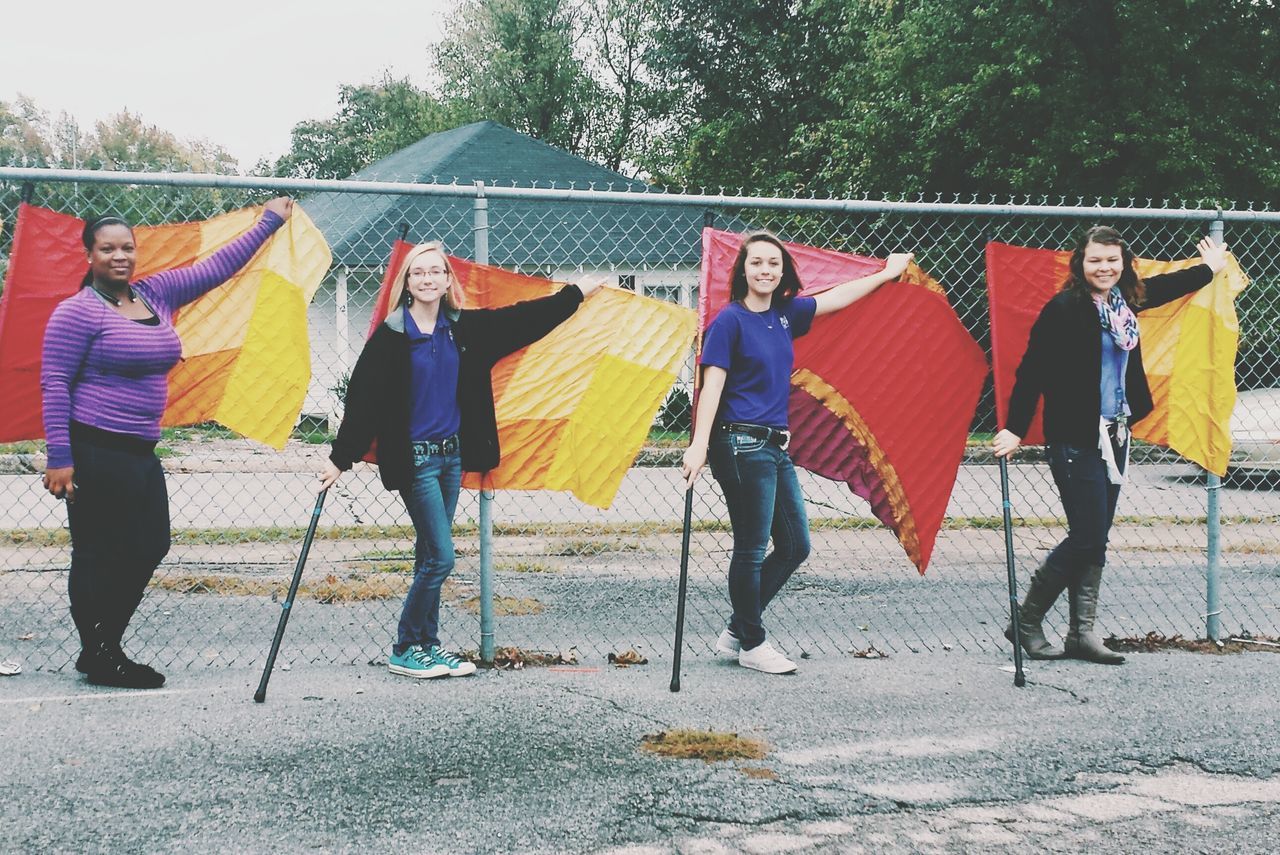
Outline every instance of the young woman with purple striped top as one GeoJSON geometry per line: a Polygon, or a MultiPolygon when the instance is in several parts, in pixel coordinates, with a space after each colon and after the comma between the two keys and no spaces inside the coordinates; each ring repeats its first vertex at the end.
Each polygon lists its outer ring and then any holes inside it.
{"type": "Polygon", "coordinates": [[[45,330],[41,376],[44,424],[48,456],[44,485],[55,498],[66,499],[72,544],[69,590],[70,610],[83,647],[75,665],[93,684],[135,688],[158,688],[166,678],[147,665],[134,662],[122,652],[122,638],[154,572],[170,546],[168,499],[163,470],[154,452],[167,399],[168,372],[182,357],[182,344],[173,326],[174,312],[233,277],[291,215],[292,200],[280,197],[269,202],[256,226],[203,261],[188,267],[162,271],[133,283],[137,247],[130,224],[113,216],[88,222],[82,236],[90,267],[78,293],[57,305],[45,330]]]}

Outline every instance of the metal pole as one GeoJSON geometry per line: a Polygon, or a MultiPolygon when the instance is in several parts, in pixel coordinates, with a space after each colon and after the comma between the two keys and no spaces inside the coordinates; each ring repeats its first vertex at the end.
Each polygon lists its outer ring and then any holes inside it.
{"type": "MultiPolygon", "coordinates": [[[[1220,506],[1221,478],[1212,472],[1207,472],[1206,486],[1207,500],[1206,514],[1207,518],[1206,610],[1205,621],[1207,639],[1217,641],[1221,639],[1220,616],[1221,611],[1219,570],[1221,554],[1220,534],[1221,512],[1220,506]]],[[[1210,222],[1209,235],[1215,242],[1223,242],[1224,222],[1220,217],[1210,222]]]]}
{"type": "Polygon", "coordinates": [[[1025,686],[1017,593],[1012,528],[1010,493],[1007,459],[1002,456],[999,460],[999,469],[1001,485],[1003,526],[1004,530],[1010,617],[1014,661],[1015,667],[1014,686],[1020,688],[1025,686]]]}
{"type": "MultiPolygon", "coordinates": [[[[495,654],[495,644],[493,594],[492,492],[486,492],[482,475],[479,502],[480,599],[480,657],[483,663],[492,665],[495,654]]],[[[489,264],[488,201],[485,197],[485,183],[477,180],[474,204],[474,260],[480,264],[489,264]]]]}
{"type": "MultiPolygon", "coordinates": [[[[344,265],[338,269],[336,283],[335,306],[336,344],[338,359],[339,380],[349,379],[351,367],[350,356],[348,308],[348,284],[349,268],[344,265]]],[[[336,433],[337,427],[341,420],[343,409],[343,402],[334,396],[331,402],[330,415],[331,420],[330,425],[332,431],[336,433]]]]}

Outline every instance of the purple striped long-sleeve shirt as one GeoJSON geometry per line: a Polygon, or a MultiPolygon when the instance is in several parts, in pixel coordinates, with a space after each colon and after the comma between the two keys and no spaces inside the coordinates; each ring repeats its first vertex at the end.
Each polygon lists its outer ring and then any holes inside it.
{"type": "Polygon", "coordinates": [[[254,227],[204,260],[188,267],[165,270],[132,284],[134,289],[158,315],[160,324],[151,326],[123,317],[90,287],[61,302],[52,313],[44,335],[41,380],[48,469],[73,466],[68,425],[72,420],[113,432],[156,441],[160,436],[159,423],[167,401],[167,374],[182,356],[182,345],[172,325],[174,312],[233,277],[284,222],[277,214],[267,211],[254,227]]]}

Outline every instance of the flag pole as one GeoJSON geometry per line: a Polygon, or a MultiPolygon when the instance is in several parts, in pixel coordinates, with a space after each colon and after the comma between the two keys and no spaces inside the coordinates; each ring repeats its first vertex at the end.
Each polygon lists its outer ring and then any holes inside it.
{"type": "Polygon", "coordinates": [[[1004,529],[1010,615],[1015,670],[1014,685],[1020,688],[1025,685],[1019,618],[1019,609],[1016,588],[1016,575],[1013,549],[1010,493],[1007,461],[1005,457],[998,457],[1001,483],[1003,523],[1004,529]]]}

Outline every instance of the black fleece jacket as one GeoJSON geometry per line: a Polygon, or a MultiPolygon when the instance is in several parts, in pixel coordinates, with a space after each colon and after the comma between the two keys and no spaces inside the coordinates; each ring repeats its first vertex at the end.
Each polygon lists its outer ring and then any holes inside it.
{"type": "MultiPolygon", "coordinates": [[[[575,285],[568,285],[553,295],[496,309],[463,310],[454,316],[453,331],[459,354],[458,395],[462,465],[465,471],[482,472],[495,468],[501,460],[490,370],[499,359],[544,337],[574,312],[584,297],[575,285]]],[[[412,448],[409,438],[410,354],[401,311],[393,311],[368,340],[349,380],[343,420],[333,444],[330,459],[340,470],[347,470],[376,443],[381,479],[387,490],[399,490],[408,487],[412,479],[412,448]]]]}
{"type": "MultiPolygon", "coordinates": [[[[1044,395],[1044,435],[1048,443],[1093,447],[1098,442],[1098,425],[1101,412],[1101,329],[1096,308],[1088,294],[1077,291],[1058,293],[1045,305],[1031,331],[1027,348],[1017,371],[1015,385],[1010,397],[1007,430],[1024,438],[1034,415],[1037,400],[1044,395]]],[[[1214,276],[1206,263],[1187,269],[1144,279],[1147,300],[1137,312],[1163,305],[1205,286],[1214,276]]],[[[1134,423],[1151,413],[1153,402],[1144,370],[1140,343],[1130,352],[1125,379],[1126,395],[1134,423]]]]}

